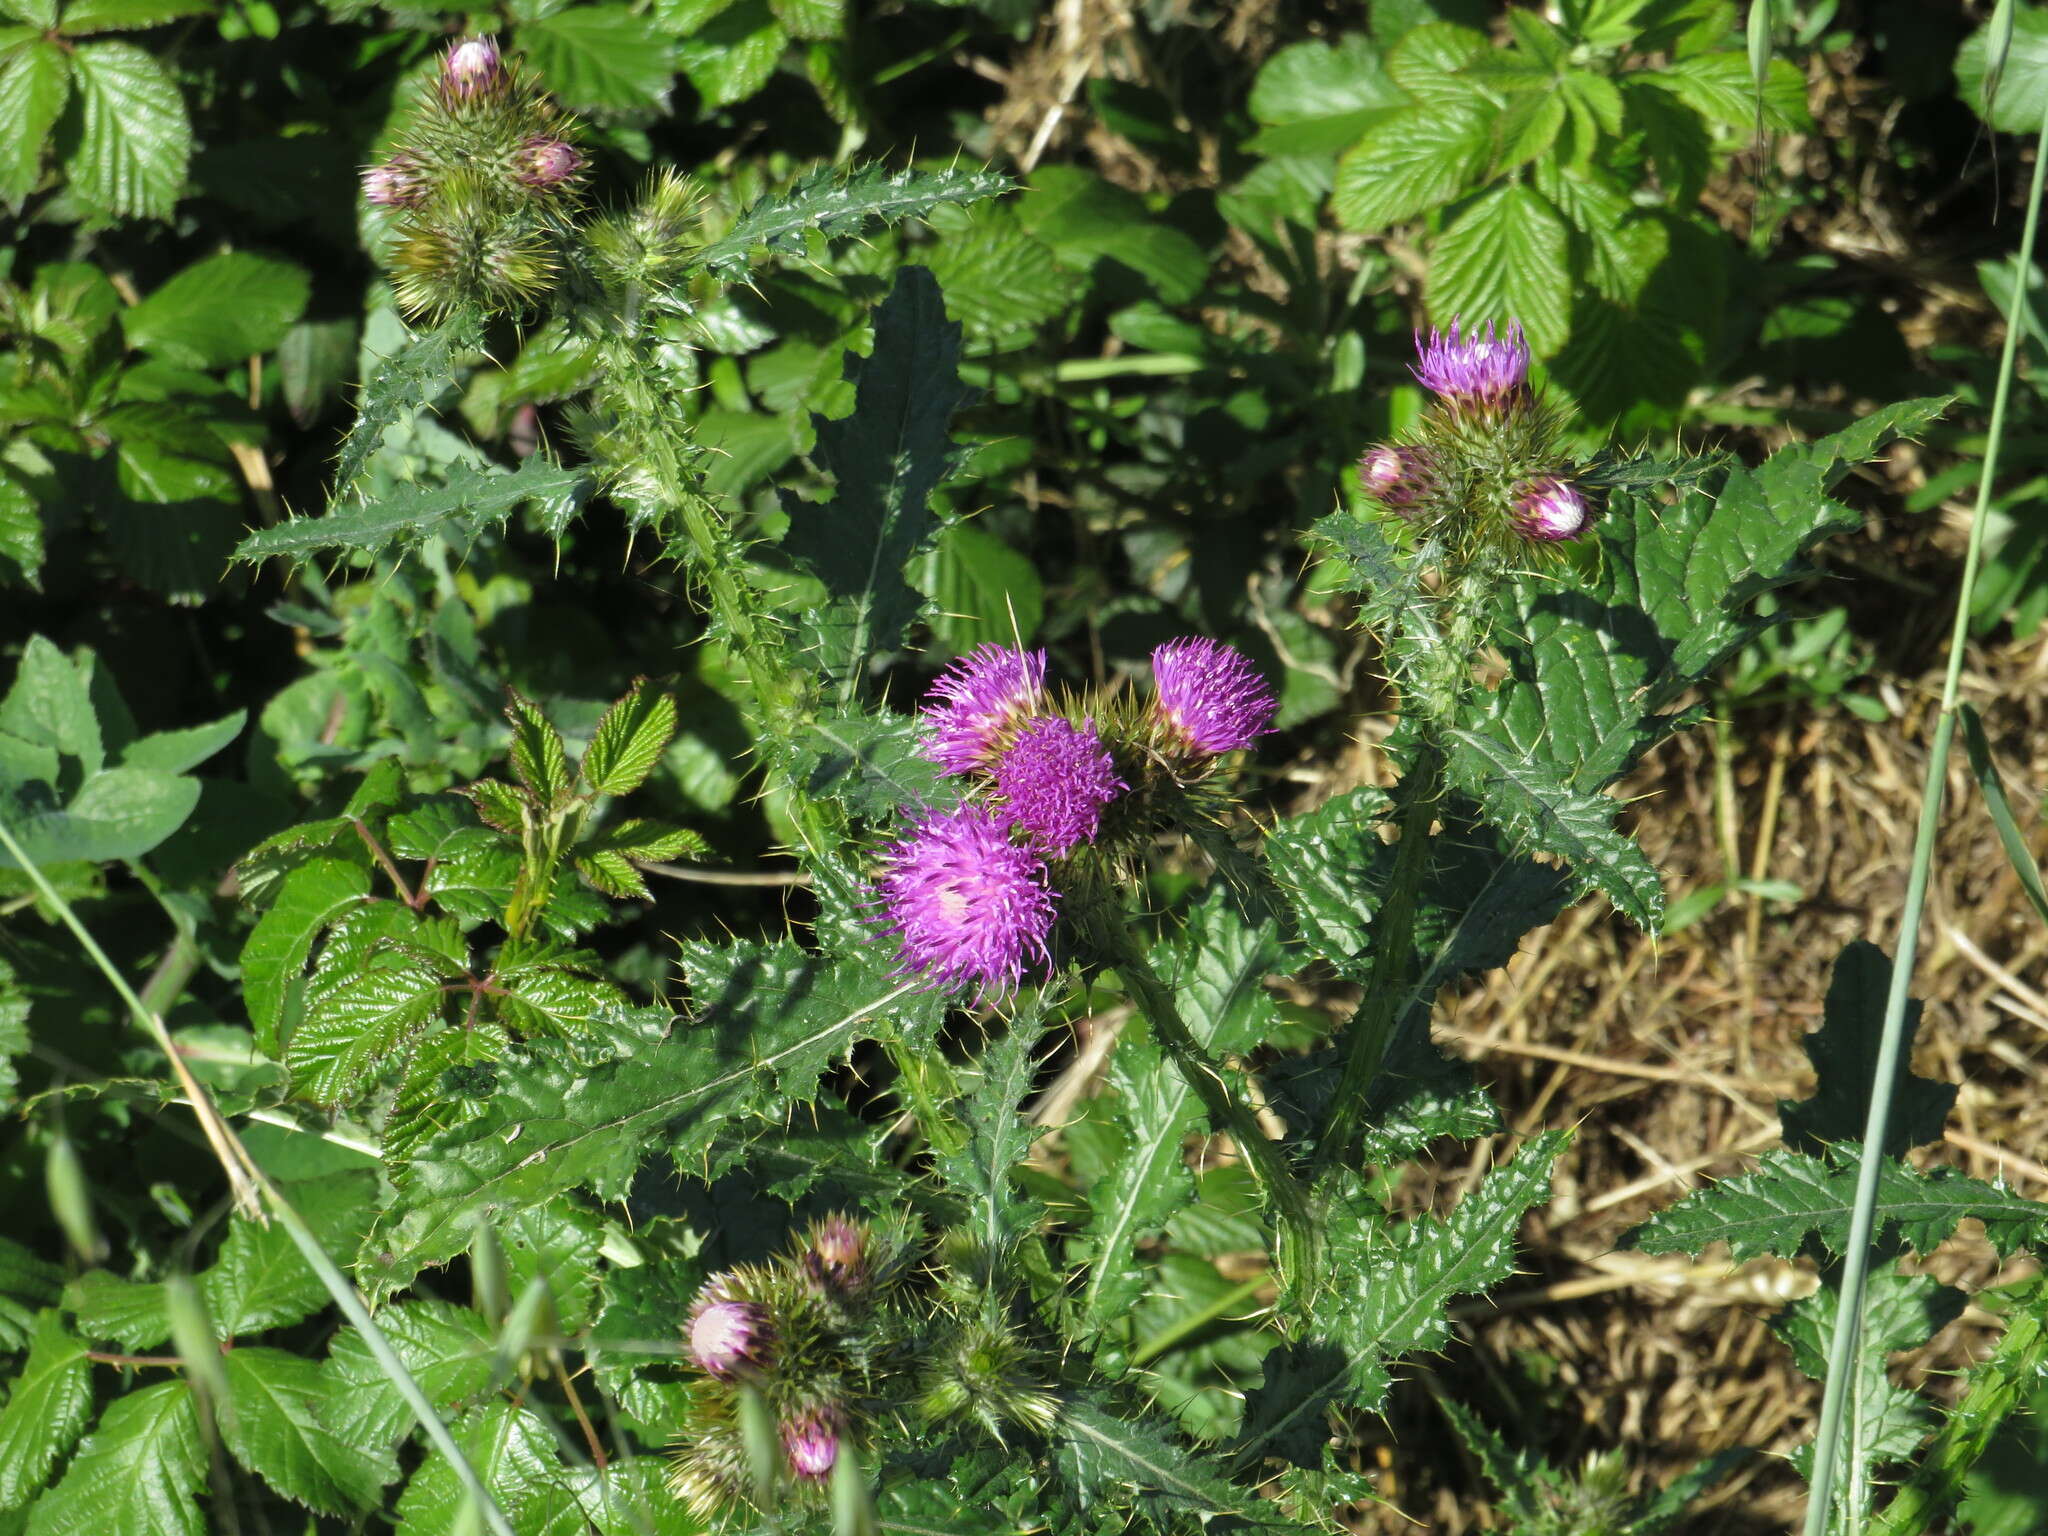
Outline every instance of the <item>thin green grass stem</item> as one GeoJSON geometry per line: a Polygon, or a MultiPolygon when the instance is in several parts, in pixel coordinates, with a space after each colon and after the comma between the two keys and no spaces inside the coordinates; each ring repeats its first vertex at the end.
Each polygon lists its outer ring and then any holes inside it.
{"type": "MultiPolygon", "coordinates": [[[[1846,1407],[1852,1391],[1879,1188],[1893,1095],[1901,1066],[1905,1017],[1955,727],[1970,615],[2022,326],[2019,306],[2025,303],[2024,273],[2030,271],[2048,167],[2048,113],[2043,116],[2020,248],[2018,270],[1991,412],[1988,436],[1956,604],[1941,705],[1927,766],[1918,825],[1861,1150],[1858,1181],[1845,1254],[1822,1409],[1816,1440],[1805,1536],[1828,1536],[1846,1407]]],[[[1844,1530],[1854,1536],[1867,1497],[1860,1455],[1852,1466],[1846,1504],[1851,1516],[1844,1530]]]]}
{"type": "Polygon", "coordinates": [[[375,1322],[359,1292],[327,1254],[312,1230],[276,1185],[251,1158],[176,1050],[161,1016],[147,1007],[58,890],[50,883],[6,825],[0,821],[0,846],[19,866],[166,1057],[184,1089],[186,1099],[242,1204],[253,1191],[280,1223],[338,1307],[361,1334],[383,1372],[411,1408],[431,1442],[446,1457],[492,1536],[517,1536],[508,1519],[397,1352],[375,1322]]]}

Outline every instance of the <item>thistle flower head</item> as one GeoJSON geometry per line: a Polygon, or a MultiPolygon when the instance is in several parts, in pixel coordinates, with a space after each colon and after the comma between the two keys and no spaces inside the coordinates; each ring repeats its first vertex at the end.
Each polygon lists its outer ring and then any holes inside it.
{"type": "Polygon", "coordinates": [[[1369,449],[1357,465],[1361,487],[1384,506],[1398,513],[1408,512],[1426,497],[1431,488],[1434,473],[1431,457],[1426,450],[1415,446],[1382,444],[1369,449]]]}
{"type": "Polygon", "coordinates": [[[495,38],[487,36],[467,39],[453,46],[443,58],[437,87],[443,102],[452,108],[497,94],[507,83],[508,76],[495,38]]]}
{"type": "Polygon", "coordinates": [[[1061,717],[1036,717],[1026,721],[991,770],[992,779],[1005,804],[1004,819],[1023,829],[1049,857],[1063,857],[1079,844],[1093,839],[1100,824],[1102,808],[1129,786],[1116,773],[1114,761],[1089,721],[1078,727],[1061,717]]]}
{"type": "Polygon", "coordinates": [[[1242,654],[1230,646],[1203,637],[1190,637],[1163,644],[1152,653],[1157,711],[1162,720],[1189,745],[1201,752],[1219,754],[1248,747],[1269,730],[1278,704],[1262,676],[1242,654]]]}
{"type": "Polygon", "coordinates": [[[416,206],[425,199],[430,187],[415,156],[400,151],[381,164],[365,168],[361,174],[361,183],[365,199],[374,205],[389,208],[407,208],[416,206]]]}
{"type": "Polygon", "coordinates": [[[845,1429],[844,1414],[829,1405],[801,1409],[784,1420],[780,1427],[781,1438],[791,1469],[800,1478],[821,1480],[829,1476],[838,1459],[841,1432],[845,1429]]]}
{"type": "Polygon", "coordinates": [[[1042,650],[1028,652],[987,642],[952,663],[931,686],[923,712],[928,720],[924,754],[948,774],[966,773],[987,764],[998,752],[1011,728],[1031,709],[1043,687],[1047,654],[1042,650]]]}
{"type": "Polygon", "coordinates": [[[1512,520],[1517,530],[1527,538],[1541,542],[1559,542],[1576,538],[1584,529],[1588,519],[1588,508],[1582,493],[1572,483],[1554,475],[1540,475],[1527,480],[1517,487],[1512,520]]]}
{"type": "Polygon", "coordinates": [[[772,1345],[770,1326],[764,1309],[752,1301],[720,1298],[715,1294],[699,1301],[692,1311],[689,1327],[689,1347],[692,1358],[708,1375],[728,1380],[763,1364],[772,1345]]]}
{"type": "Polygon", "coordinates": [[[1005,826],[986,809],[969,804],[953,812],[929,816],[888,853],[879,883],[883,927],[898,936],[903,956],[897,974],[919,974],[942,989],[971,983],[989,991],[1015,988],[1030,963],[1049,963],[1046,940],[1055,919],[1055,897],[1047,887],[1045,865],[1036,852],[1012,843],[1005,826]]]}
{"type": "Polygon", "coordinates": [[[537,191],[550,192],[563,189],[579,175],[585,163],[583,155],[564,139],[548,135],[536,134],[528,137],[515,157],[515,176],[520,183],[537,191]]]}
{"type": "Polygon", "coordinates": [[[1511,322],[1506,332],[1497,336],[1493,322],[1488,321],[1483,336],[1475,326],[1461,337],[1459,320],[1454,320],[1447,336],[1431,329],[1426,343],[1418,330],[1414,337],[1419,359],[1412,370],[1420,382],[1453,405],[1491,406],[1499,403],[1525,385],[1531,354],[1519,322],[1511,322]]]}
{"type": "Polygon", "coordinates": [[[813,1223],[799,1255],[799,1265],[806,1279],[818,1288],[843,1293],[851,1293],[863,1288],[870,1274],[868,1234],[861,1226],[843,1215],[833,1214],[813,1223]]]}

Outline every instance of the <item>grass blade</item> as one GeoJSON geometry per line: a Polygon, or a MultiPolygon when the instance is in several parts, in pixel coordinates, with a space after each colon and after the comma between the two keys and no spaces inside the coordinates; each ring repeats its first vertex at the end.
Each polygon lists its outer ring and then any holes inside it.
{"type": "Polygon", "coordinates": [[[2044,887],[2038,865],[2013,812],[1976,711],[1965,703],[1959,710],[1968,759],[2002,845],[2026,893],[2044,922],[2048,922],[2048,887],[2044,887]]]}

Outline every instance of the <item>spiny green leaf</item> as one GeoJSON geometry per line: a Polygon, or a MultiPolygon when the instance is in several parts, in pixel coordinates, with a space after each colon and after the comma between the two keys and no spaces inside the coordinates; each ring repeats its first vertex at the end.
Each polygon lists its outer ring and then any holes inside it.
{"type": "Polygon", "coordinates": [[[371,502],[330,511],[323,516],[295,518],[249,533],[234,550],[234,559],[252,564],[272,556],[285,556],[296,563],[324,551],[375,553],[395,544],[410,549],[437,535],[467,543],[490,524],[502,524],[521,506],[532,502],[545,509],[577,506],[588,493],[589,481],[583,471],[559,467],[536,454],[511,471],[459,463],[446,466],[439,483],[399,487],[371,502]]]}
{"type": "Polygon", "coordinates": [[[811,233],[832,237],[856,234],[870,228],[919,217],[946,203],[968,204],[1008,192],[1015,184],[1002,173],[955,166],[944,171],[894,170],[873,162],[849,173],[828,167],[809,173],[783,192],[765,196],[742,213],[725,235],[694,254],[691,267],[728,280],[741,278],[756,263],[758,250],[799,252],[811,233]]]}
{"type": "Polygon", "coordinates": [[[382,1458],[352,1434],[339,1434],[323,1425],[315,1414],[322,1387],[320,1367],[314,1362],[279,1350],[243,1346],[227,1352],[224,1361],[232,1412],[222,1417],[222,1433],[232,1454],[280,1495],[321,1513],[340,1516],[376,1506],[383,1483],[382,1458]]]}
{"type": "Polygon", "coordinates": [[[620,795],[639,787],[651,773],[676,730],[676,704],[672,695],[655,688],[644,678],[635,681],[627,695],[611,706],[600,720],[579,768],[585,783],[595,794],[620,795]]]}
{"type": "MultiPolygon", "coordinates": [[[[1790,1259],[1811,1234],[1839,1254],[1846,1239],[1857,1180],[1857,1147],[1838,1142],[1827,1161],[1784,1149],[1766,1153],[1755,1172],[1719,1182],[1678,1202],[1627,1235],[1623,1241],[1648,1253],[1699,1253],[1710,1244],[1726,1242],[1736,1263],[1767,1253],[1790,1259]]],[[[1893,1159],[1884,1160],[1875,1215],[1879,1232],[1895,1228],[1902,1243],[1923,1254],[1940,1245],[1966,1217],[1981,1220],[1990,1243],[2003,1253],[2048,1239],[2048,1208],[1945,1167],[1923,1173],[1893,1159]]]]}
{"type": "MultiPolygon", "coordinates": [[[[1820,1028],[1801,1041],[1818,1077],[1813,1095],[1800,1103],[1782,1099],[1778,1105],[1785,1145],[1793,1151],[1818,1154],[1830,1143],[1859,1140],[1864,1133],[1892,974],[1891,962],[1877,946],[1856,940],[1837,957],[1820,1028]]],[[[1903,1019],[1899,1079],[1893,1090],[1893,1111],[1884,1152],[1897,1158],[1916,1145],[1940,1140],[1945,1120],[1957,1096],[1956,1085],[1915,1076],[1907,1065],[1922,1012],[1920,1002],[1909,1000],[1903,1019]]]]}
{"type": "Polygon", "coordinates": [[[113,1532],[147,1532],[154,1536],[205,1536],[208,1524],[192,1496],[205,1485],[207,1461],[192,1393],[183,1380],[173,1380],[136,1390],[113,1400],[58,1484],[34,1504],[28,1527],[29,1536],[106,1536],[113,1532]]]}
{"type": "Polygon", "coordinates": [[[1065,1403],[1055,1434],[1055,1462],[1061,1477],[1085,1508],[1127,1487],[1153,1494],[1166,1507],[1205,1516],[1227,1514],[1254,1526],[1266,1524],[1260,1501],[1229,1481],[1222,1468],[1195,1452],[1179,1446],[1152,1427],[1120,1417],[1083,1398],[1065,1403]]]}
{"type": "Polygon", "coordinates": [[[896,814],[951,810],[959,803],[958,781],[942,774],[920,750],[923,727],[915,717],[895,715],[872,715],[848,711],[822,716],[811,723],[806,737],[800,737],[791,770],[810,796],[836,798],[854,815],[880,821],[896,814]]]}
{"type": "Polygon", "coordinates": [[[426,330],[409,332],[396,351],[379,359],[359,393],[355,423],[343,444],[329,502],[338,502],[347,494],[382,443],[388,429],[431,406],[435,397],[452,383],[458,355],[478,348],[481,338],[473,321],[458,317],[426,330]]]}
{"type": "Polygon", "coordinates": [[[866,360],[847,358],[846,376],[857,388],[854,413],[838,422],[816,417],[816,457],[837,481],[832,502],[814,504],[784,490],[780,500],[790,520],[783,546],[826,585],[828,602],[806,617],[803,632],[809,663],[824,671],[841,706],[851,702],[870,655],[896,648],[923,601],[905,580],[904,565],[929,544],[939,527],[926,498],[954,464],[949,419],[972,395],[958,380],[959,327],[945,319],[942,295],[925,268],[901,268],[889,297],[876,312],[874,350],[866,360]]]}
{"type": "Polygon", "coordinates": [[[1016,1194],[1011,1175],[1046,1129],[1026,1119],[1022,1110],[1036,1074],[1034,1050],[1042,1009],[1034,1006],[1012,1021],[1004,1037],[982,1053],[977,1062],[978,1078],[959,1108],[968,1141],[958,1152],[939,1151],[934,1159],[941,1175],[965,1192],[973,1203],[973,1230],[988,1254],[1002,1255],[1032,1226],[1032,1209],[1016,1194]]]}
{"type": "Polygon", "coordinates": [[[37,1316],[26,1361],[9,1384],[9,1397],[0,1412],[0,1511],[18,1508],[47,1486],[50,1471],[83,1431],[92,1402],[91,1367],[86,1357],[86,1345],[67,1332],[57,1311],[45,1310],[37,1316]]]}

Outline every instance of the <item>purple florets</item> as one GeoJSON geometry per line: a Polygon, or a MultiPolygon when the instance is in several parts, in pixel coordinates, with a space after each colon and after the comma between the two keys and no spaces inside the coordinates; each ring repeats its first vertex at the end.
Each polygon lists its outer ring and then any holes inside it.
{"type": "Polygon", "coordinates": [[[1453,404],[1495,405],[1522,387],[1527,378],[1531,354],[1519,322],[1512,322],[1504,335],[1497,336],[1490,320],[1483,335],[1475,327],[1461,338],[1459,321],[1454,320],[1447,337],[1432,329],[1426,343],[1419,331],[1414,337],[1419,359],[1412,371],[1421,383],[1453,404]]]}
{"type": "Polygon", "coordinates": [[[1516,497],[1513,520],[1517,530],[1530,539],[1543,542],[1559,542],[1574,538],[1585,529],[1589,510],[1582,494],[1573,484],[1556,476],[1544,475],[1523,482],[1516,497]]]}
{"type": "Polygon", "coordinates": [[[494,37],[470,38],[456,45],[443,57],[440,84],[442,98],[451,105],[476,100],[495,92],[504,81],[505,73],[499,49],[494,37]]]}
{"type": "Polygon", "coordinates": [[[425,199],[428,187],[417,160],[401,151],[383,164],[366,168],[362,173],[361,183],[366,200],[377,206],[389,208],[413,207],[425,199]]]}
{"type": "Polygon", "coordinates": [[[1006,734],[1032,706],[1042,690],[1047,662],[1044,650],[1026,652],[988,642],[951,664],[934,683],[923,706],[928,725],[924,749],[926,756],[946,773],[965,773],[984,766],[1000,751],[1006,734]]]}
{"type": "Polygon", "coordinates": [[[1049,857],[1063,857],[1077,845],[1093,839],[1100,824],[1102,808],[1128,787],[1117,775],[1113,759],[1090,723],[1079,728],[1059,716],[1028,719],[992,770],[993,783],[1006,802],[1006,819],[1026,832],[1049,857]]]}
{"type": "Polygon", "coordinates": [[[1166,643],[1155,650],[1152,658],[1158,707],[1162,717],[1196,749],[1210,753],[1223,753],[1247,747],[1270,729],[1277,704],[1263,677],[1243,655],[1231,647],[1206,638],[1192,637],[1166,643]]]}
{"type": "Polygon", "coordinates": [[[573,180],[581,171],[585,160],[578,150],[563,140],[543,135],[533,135],[524,142],[516,158],[516,176],[522,184],[539,191],[552,191],[573,180]]]}
{"type": "Polygon", "coordinates": [[[953,812],[929,816],[889,852],[879,884],[884,927],[899,936],[903,958],[897,974],[921,973],[940,988],[971,983],[993,991],[1016,987],[1028,964],[1049,962],[1046,940],[1055,920],[1055,897],[1047,887],[1045,864],[1036,852],[1011,843],[1006,826],[984,808],[969,804],[953,812]]]}
{"type": "Polygon", "coordinates": [[[1372,448],[1359,460],[1358,473],[1362,488],[1386,507],[1397,512],[1406,512],[1418,504],[1430,489],[1432,466],[1429,454],[1420,447],[1382,444],[1372,448]]]}
{"type": "Polygon", "coordinates": [[[837,1462],[842,1416],[832,1408],[808,1408],[798,1412],[781,1425],[781,1437],[792,1470],[800,1477],[817,1480],[827,1477],[837,1462]]]}
{"type": "Polygon", "coordinates": [[[768,1324],[763,1310],[754,1303],[736,1300],[706,1299],[697,1305],[690,1320],[689,1349],[696,1363],[711,1376],[729,1380],[744,1369],[760,1365],[768,1340],[768,1324]]]}

